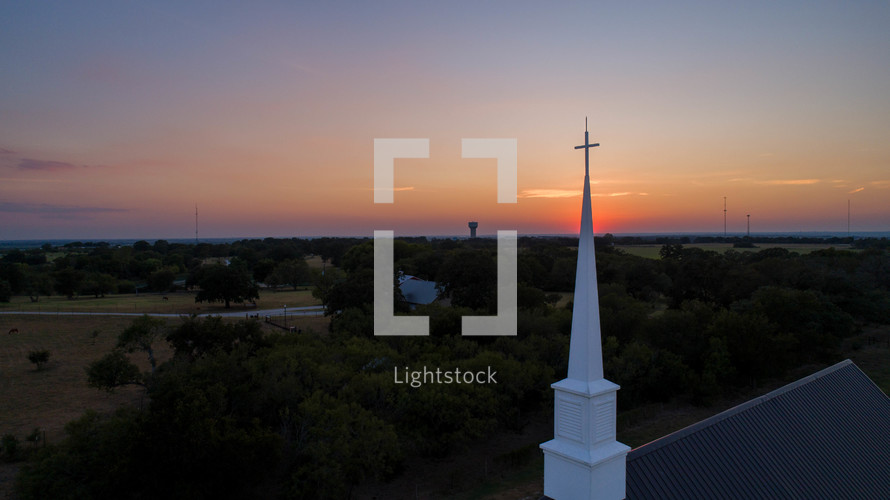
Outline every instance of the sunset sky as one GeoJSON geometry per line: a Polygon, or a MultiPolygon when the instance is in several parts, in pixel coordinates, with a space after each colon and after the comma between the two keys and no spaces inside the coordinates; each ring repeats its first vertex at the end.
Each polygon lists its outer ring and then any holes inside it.
{"type": "Polygon", "coordinates": [[[584,154],[572,148],[582,142],[586,115],[592,140],[603,144],[590,152],[595,232],[723,232],[723,197],[728,197],[728,231],[745,232],[745,214],[751,214],[752,232],[846,231],[848,199],[852,205],[852,231],[890,231],[890,2],[318,2],[2,2],[0,17],[0,240],[50,238],[193,238],[195,209],[199,205],[201,237],[372,235],[375,229],[392,229],[398,235],[466,235],[468,220],[478,220],[480,235],[513,228],[521,234],[577,233],[584,154]],[[430,159],[396,161],[394,204],[373,204],[373,143],[375,138],[430,138],[430,159]],[[518,203],[498,206],[495,160],[461,159],[461,138],[517,138],[518,150],[518,203]]]}

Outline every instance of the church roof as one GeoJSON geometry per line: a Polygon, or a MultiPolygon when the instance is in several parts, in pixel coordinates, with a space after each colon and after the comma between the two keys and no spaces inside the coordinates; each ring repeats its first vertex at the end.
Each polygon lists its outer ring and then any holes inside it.
{"type": "Polygon", "coordinates": [[[850,359],[631,451],[626,458],[626,494],[628,499],[657,498],[890,498],[890,399],[850,359]]]}

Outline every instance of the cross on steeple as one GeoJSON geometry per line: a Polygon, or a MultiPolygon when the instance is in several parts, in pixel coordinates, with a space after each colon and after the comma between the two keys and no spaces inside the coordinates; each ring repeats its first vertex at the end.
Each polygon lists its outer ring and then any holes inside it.
{"type": "Polygon", "coordinates": [[[585,149],[585,176],[589,176],[589,149],[593,147],[597,147],[601,144],[597,143],[591,144],[589,141],[589,134],[587,128],[587,119],[585,116],[585,144],[577,146],[573,149],[585,149]]]}

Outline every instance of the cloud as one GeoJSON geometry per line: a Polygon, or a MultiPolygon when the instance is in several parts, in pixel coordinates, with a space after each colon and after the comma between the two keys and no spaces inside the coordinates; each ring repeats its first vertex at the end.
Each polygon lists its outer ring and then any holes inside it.
{"type": "Polygon", "coordinates": [[[69,183],[72,181],[55,178],[28,178],[6,177],[0,177],[0,182],[10,182],[33,183],[69,183]]]}
{"type": "Polygon", "coordinates": [[[51,171],[66,170],[78,168],[78,166],[70,163],[64,162],[44,160],[26,159],[21,159],[18,164],[18,168],[24,170],[51,171]]]}
{"type": "Polygon", "coordinates": [[[0,202],[0,213],[33,214],[39,215],[42,218],[65,219],[83,219],[95,214],[110,213],[118,213],[130,211],[128,209],[104,207],[76,206],[45,204],[32,203],[0,202]]]}
{"type": "Polygon", "coordinates": [[[890,188],[890,180],[880,180],[876,181],[871,181],[870,184],[876,188],[881,189],[883,189],[890,188]]]}
{"type": "Polygon", "coordinates": [[[790,180],[775,180],[759,181],[760,184],[773,185],[810,185],[819,183],[822,180],[818,179],[792,179],[790,180]]]}
{"type": "Polygon", "coordinates": [[[568,198],[581,196],[582,191],[578,190],[550,189],[531,189],[529,190],[523,190],[518,197],[523,198],[568,198]]]}
{"type": "Polygon", "coordinates": [[[0,154],[4,155],[8,155],[15,154],[15,151],[10,150],[5,148],[0,147],[0,154]]]}
{"type": "MultiPolygon", "coordinates": [[[[563,198],[580,197],[583,191],[577,190],[550,189],[533,189],[529,190],[523,190],[519,196],[521,198],[563,198]]],[[[640,196],[648,196],[650,193],[636,192],[614,192],[610,193],[592,193],[590,197],[608,197],[629,196],[633,195],[640,196]]]]}
{"type": "Polygon", "coordinates": [[[849,191],[848,194],[853,194],[864,190],[866,188],[862,187],[859,187],[859,188],[849,191]]]}
{"type": "Polygon", "coordinates": [[[636,192],[614,192],[612,193],[594,193],[590,195],[593,197],[609,197],[630,196],[648,196],[650,193],[636,192]]]}

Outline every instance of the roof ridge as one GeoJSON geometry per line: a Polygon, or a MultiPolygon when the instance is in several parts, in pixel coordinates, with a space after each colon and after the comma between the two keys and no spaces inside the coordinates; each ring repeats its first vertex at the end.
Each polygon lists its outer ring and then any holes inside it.
{"type": "Polygon", "coordinates": [[[627,461],[633,460],[675,442],[699,431],[756,406],[801,387],[834,372],[851,365],[857,370],[861,371],[850,358],[778,388],[766,394],[754,398],[679,430],[645,444],[630,451],[627,456],[627,461]]]}

